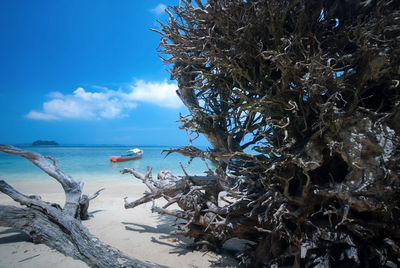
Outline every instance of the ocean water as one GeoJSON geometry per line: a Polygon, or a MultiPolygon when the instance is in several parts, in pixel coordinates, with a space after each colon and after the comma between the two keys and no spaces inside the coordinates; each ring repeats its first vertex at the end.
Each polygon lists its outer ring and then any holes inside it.
{"type": "MultiPolygon", "coordinates": [[[[185,168],[189,175],[201,175],[207,168],[202,159],[194,159],[190,165],[186,167],[189,158],[173,153],[164,159],[165,153],[161,154],[162,149],[167,149],[170,147],[138,147],[143,149],[144,153],[141,159],[115,163],[109,161],[109,156],[118,156],[124,153],[133,147],[121,146],[117,146],[113,147],[109,146],[59,146],[55,147],[20,147],[21,149],[33,151],[41,154],[45,156],[51,156],[57,160],[57,164],[59,168],[77,180],[81,180],[87,183],[97,183],[101,184],[130,182],[138,184],[142,182],[135,178],[130,174],[120,174],[121,168],[133,168],[140,172],[144,173],[147,165],[151,167],[153,177],[157,176],[157,174],[161,169],[166,168],[171,171],[174,175],[180,176],[184,174],[179,164],[181,162],[185,168]]],[[[7,154],[0,152],[0,179],[7,181],[9,183],[41,183],[55,180],[49,176],[29,161],[22,157],[7,154]]]]}

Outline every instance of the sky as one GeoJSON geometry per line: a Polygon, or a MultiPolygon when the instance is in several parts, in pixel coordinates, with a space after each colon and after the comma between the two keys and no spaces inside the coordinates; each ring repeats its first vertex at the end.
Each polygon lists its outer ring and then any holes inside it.
{"type": "MultiPolygon", "coordinates": [[[[31,143],[36,140],[54,140],[61,144],[76,144],[167,145],[188,145],[186,131],[178,129],[179,113],[188,114],[187,110],[176,95],[177,83],[169,79],[168,66],[164,65],[157,52],[160,36],[148,29],[153,28],[160,29],[157,20],[165,21],[169,18],[164,11],[167,6],[179,4],[179,0],[146,1],[128,0],[0,0],[0,144],[16,144],[31,143]]],[[[193,144],[202,146],[207,144],[204,137],[193,144]]]]}

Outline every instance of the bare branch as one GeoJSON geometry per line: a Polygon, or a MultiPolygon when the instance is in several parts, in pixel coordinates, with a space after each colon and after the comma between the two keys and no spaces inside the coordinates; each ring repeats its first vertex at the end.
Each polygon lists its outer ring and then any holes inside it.
{"type": "Polygon", "coordinates": [[[55,165],[56,161],[50,157],[46,157],[54,161],[51,164],[46,158],[41,155],[37,153],[20,149],[12,146],[4,145],[0,145],[0,151],[9,154],[22,156],[37,166],[45,172],[50,176],[57,180],[62,186],[64,190],[66,197],[66,201],[64,207],[65,212],[72,216],[76,214],[82,192],[83,182],[79,182],[75,181],[72,177],[66,174],[55,165]]]}

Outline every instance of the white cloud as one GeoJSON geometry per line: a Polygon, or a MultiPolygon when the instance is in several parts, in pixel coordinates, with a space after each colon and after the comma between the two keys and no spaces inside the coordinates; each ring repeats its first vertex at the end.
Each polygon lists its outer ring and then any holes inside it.
{"type": "Polygon", "coordinates": [[[131,93],[127,94],[129,99],[143,102],[151,103],[155,104],[159,106],[173,108],[179,108],[183,104],[177,95],[176,91],[178,88],[176,84],[169,84],[166,79],[162,82],[146,82],[142,80],[137,80],[135,84],[131,86],[131,93]]]}
{"type": "Polygon", "coordinates": [[[151,9],[151,12],[158,16],[164,13],[165,11],[166,8],[167,10],[167,6],[165,4],[161,3],[159,4],[155,7],[156,8],[151,9]]]}
{"type": "Polygon", "coordinates": [[[31,119],[42,120],[73,119],[90,119],[113,118],[124,116],[124,112],[135,107],[135,104],[128,100],[123,99],[119,91],[108,90],[100,92],[89,92],[82,88],[77,88],[72,94],[64,95],[59,92],[51,92],[48,96],[52,99],[43,103],[43,111],[30,111],[26,116],[31,119]]]}
{"type": "Polygon", "coordinates": [[[129,111],[135,108],[141,102],[151,103],[162,107],[175,108],[183,106],[176,93],[177,88],[176,84],[170,84],[165,80],[162,82],[146,82],[142,80],[138,80],[129,86],[127,90],[118,89],[114,90],[103,88],[99,91],[88,91],[80,87],[70,94],[63,94],[59,92],[52,92],[47,95],[51,100],[44,102],[42,111],[31,110],[25,117],[36,120],[86,119],[109,119],[123,117],[127,116],[129,111]]]}
{"type": "Polygon", "coordinates": [[[25,116],[31,119],[40,120],[57,120],[58,118],[52,115],[41,112],[39,112],[32,110],[34,111],[31,111],[25,116]]]}

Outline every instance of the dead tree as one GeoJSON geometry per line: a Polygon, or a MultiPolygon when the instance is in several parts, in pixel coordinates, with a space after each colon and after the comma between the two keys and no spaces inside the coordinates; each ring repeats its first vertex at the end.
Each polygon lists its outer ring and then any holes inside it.
{"type": "Polygon", "coordinates": [[[176,202],[181,210],[153,207],[154,211],[175,216],[187,220],[176,232],[194,238],[199,246],[217,250],[229,239],[235,237],[250,240],[254,245],[240,255],[244,263],[254,266],[337,267],[380,267],[400,265],[400,183],[399,179],[400,85],[400,4],[398,0],[367,1],[315,0],[233,0],[183,1],[179,5],[168,8],[169,20],[155,31],[161,35],[160,50],[164,62],[171,65],[171,78],[177,80],[179,88],[177,93],[191,114],[181,117],[182,127],[189,133],[202,133],[213,146],[205,152],[192,146],[170,150],[193,158],[198,157],[212,162],[216,169],[208,170],[204,178],[186,176],[178,178],[164,171],[154,180],[148,171],[145,175],[129,171],[144,181],[151,191],[140,200],[126,204],[127,209],[162,196],[170,203],[176,202]]]}
{"type": "Polygon", "coordinates": [[[0,204],[0,225],[2,226],[15,228],[23,231],[31,237],[34,243],[43,243],[52,248],[66,255],[83,261],[92,267],[158,267],[158,266],[132,258],[104,243],[90,233],[86,227],[81,224],[80,219],[87,219],[88,215],[88,211],[89,201],[98,196],[102,189],[98,191],[92,196],[82,195],[83,182],[78,182],[58,168],[54,159],[50,157],[44,157],[37,153],[16,148],[12,146],[0,145],[0,151],[6,153],[22,156],[30,161],[59,182],[62,186],[64,190],[66,198],[65,204],[63,208],[57,204],[52,204],[41,200],[40,196],[27,196],[17,191],[3,180],[0,181],[0,191],[7,195],[24,207],[6,206],[0,204]]]}

